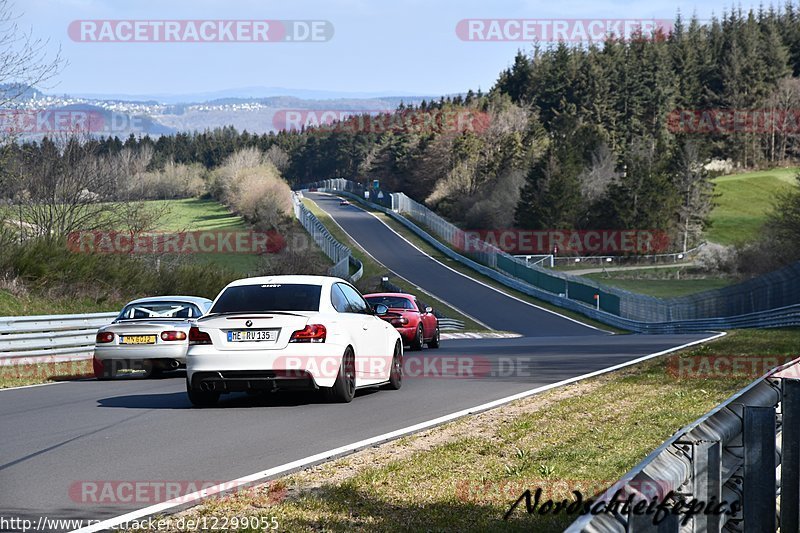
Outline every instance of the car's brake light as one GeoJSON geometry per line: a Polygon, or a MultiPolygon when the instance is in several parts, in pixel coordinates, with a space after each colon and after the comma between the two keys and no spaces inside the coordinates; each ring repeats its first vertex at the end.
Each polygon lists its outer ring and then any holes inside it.
{"type": "Polygon", "coordinates": [[[408,324],[409,320],[405,317],[401,317],[397,318],[392,318],[391,320],[391,324],[400,326],[408,324]]]}
{"type": "Polygon", "coordinates": [[[295,331],[291,336],[289,342],[304,342],[321,343],[325,342],[327,331],[325,326],[320,324],[306,325],[302,330],[295,331]]]}
{"type": "Polygon", "coordinates": [[[164,341],[182,341],[187,338],[186,333],[181,331],[165,331],[160,334],[161,339],[164,341]]]}
{"type": "Polygon", "coordinates": [[[189,331],[189,344],[194,345],[213,344],[209,335],[210,334],[200,331],[198,327],[192,326],[189,331]]]}
{"type": "Polygon", "coordinates": [[[108,343],[113,342],[115,337],[113,332],[98,332],[96,336],[96,343],[108,343]]]}

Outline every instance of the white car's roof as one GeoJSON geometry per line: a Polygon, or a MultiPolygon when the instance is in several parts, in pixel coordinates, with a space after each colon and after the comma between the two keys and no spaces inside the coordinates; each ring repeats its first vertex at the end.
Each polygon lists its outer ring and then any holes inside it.
{"type": "Polygon", "coordinates": [[[294,284],[317,285],[323,286],[337,282],[345,282],[341,278],[326,276],[298,275],[280,275],[276,276],[266,276],[247,278],[242,279],[231,282],[228,286],[256,285],[257,284],[294,284]]]}
{"type": "Polygon", "coordinates": [[[203,305],[211,303],[211,299],[193,296],[179,296],[175,295],[173,296],[169,296],[147,297],[136,299],[129,302],[125,305],[157,302],[161,301],[180,302],[191,303],[197,305],[203,305]]]}

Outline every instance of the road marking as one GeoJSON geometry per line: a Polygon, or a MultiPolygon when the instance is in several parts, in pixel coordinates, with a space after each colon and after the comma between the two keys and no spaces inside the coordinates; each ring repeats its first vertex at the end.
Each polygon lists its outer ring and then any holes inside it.
{"type": "Polygon", "coordinates": [[[542,307],[517,297],[484,282],[467,275],[449,266],[434,258],[422,250],[399,233],[373,213],[358,206],[353,206],[374,217],[396,235],[431,260],[457,274],[517,301],[535,308],[555,315],[588,328],[613,334],[613,332],[599,328],[549,309],[542,307]]]}
{"type": "Polygon", "coordinates": [[[319,463],[352,453],[361,449],[380,444],[470,415],[484,411],[558,387],[607,373],[682,349],[722,337],[727,333],[723,332],[714,335],[609,367],[516,394],[390,432],[336,448],[294,461],[180,497],[109,519],[75,531],[83,533],[91,533],[108,529],[182,506],[199,501],[206,497],[223,493],[233,487],[239,488],[261,482],[319,463]]]}
{"type": "Polygon", "coordinates": [[[64,380],[66,381],[50,382],[46,383],[36,384],[21,386],[0,388],[0,392],[13,390],[17,390],[30,388],[61,384],[62,383],[67,383],[71,381],[79,381],[77,380],[64,380]]]}
{"type": "MultiPolygon", "coordinates": [[[[414,283],[407,279],[395,273],[395,276],[414,286],[422,292],[433,298],[437,299],[476,323],[490,331],[496,331],[491,327],[440,297],[426,290],[419,287],[414,283]]],[[[313,198],[305,197],[316,205],[327,214],[332,221],[361,251],[367,255],[377,263],[388,270],[391,270],[380,262],[371,254],[338,223],[332,214],[327,211],[314,201],[313,198]]],[[[334,196],[328,193],[317,193],[330,196],[334,196]]],[[[358,206],[353,206],[367,213],[358,206]]]]}

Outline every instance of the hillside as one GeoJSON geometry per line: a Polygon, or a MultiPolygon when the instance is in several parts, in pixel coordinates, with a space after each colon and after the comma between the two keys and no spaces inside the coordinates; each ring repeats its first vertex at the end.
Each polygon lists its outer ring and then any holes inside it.
{"type": "Polygon", "coordinates": [[[716,199],[716,205],[711,214],[711,225],[706,233],[706,240],[726,245],[739,244],[755,238],[773,204],[777,194],[795,184],[795,177],[800,169],[796,167],[744,173],[719,177],[714,180],[716,199]]]}

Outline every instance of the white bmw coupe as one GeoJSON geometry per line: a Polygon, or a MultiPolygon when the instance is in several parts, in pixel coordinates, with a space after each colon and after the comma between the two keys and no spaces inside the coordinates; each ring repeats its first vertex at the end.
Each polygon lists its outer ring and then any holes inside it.
{"type": "Polygon", "coordinates": [[[187,359],[187,391],[192,404],[199,407],[215,405],[222,393],[298,389],[322,389],[332,401],[350,402],[357,388],[383,386],[398,390],[402,384],[403,344],[397,330],[379,317],[389,311],[382,304],[372,308],[352,285],[339,278],[315,276],[270,276],[238,280],[227,285],[216,298],[209,312],[190,327],[187,359]]]}

